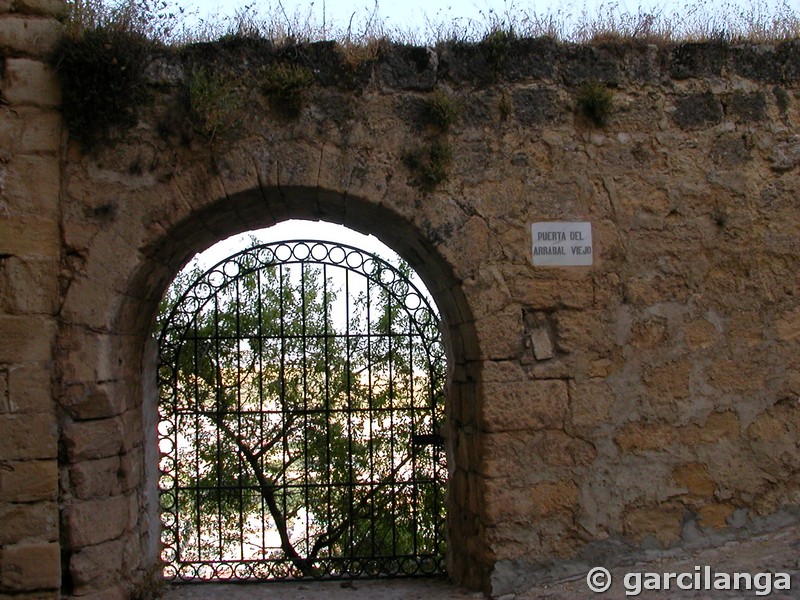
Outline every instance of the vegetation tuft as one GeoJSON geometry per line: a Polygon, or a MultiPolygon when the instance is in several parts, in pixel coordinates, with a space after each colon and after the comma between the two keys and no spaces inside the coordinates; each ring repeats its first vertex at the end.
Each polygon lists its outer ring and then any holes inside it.
{"type": "Polygon", "coordinates": [[[582,115],[598,127],[605,126],[613,108],[613,99],[612,94],[608,87],[603,83],[592,80],[583,83],[578,93],[577,99],[578,107],[582,115]]]}
{"type": "Polygon", "coordinates": [[[433,125],[443,132],[447,132],[450,128],[457,120],[460,114],[460,106],[457,100],[447,93],[442,91],[437,91],[424,99],[423,104],[423,117],[426,123],[433,125]]]}
{"type": "Polygon", "coordinates": [[[513,28],[505,29],[499,27],[495,27],[488,32],[479,43],[479,47],[484,58],[489,65],[493,68],[495,73],[500,73],[504,72],[508,64],[512,44],[518,38],[513,28]]]}
{"type": "Polygon", "coordinates": [[[62,84],[62,112],[70,132],[86,148],[92,147],[101,139],[106,137],[113,128],[132,126],[136,121],[136,109],[147,97],[143,74],[149,55],[150,43],[144,35],[136,32],[105,25],[85,31],[78,35],[67,35],[63,37],[55,50],[52,61],[62,84]]]}
{"type": "Polygon", "coordinates": [[[301,112],[304,96],[304,90],[311,86],[314,80],[313,72],[302,66],[285,62],[274,62],[266,68],[261,79],[261,89],[268,97],[271,108],[286,118],[297,118],[301,112]]]}
{"type": "MultiPolygon", "coordinates": [[[[239,47],[243,41],[257,40],[281,56],[302,45],[323,40],[335,42],[346,66],[354,71],[377,57],[389,43],[441,46],[456,43],[474,43],[497,75],[509,68],[516,40],[546,37],[560,42],[587,44],[630,43],[666,44],[678,42],[773,43],[800,39],[800,16],[787,0],[774,4],[759,0],[742,7],[731,4],[718,5],[710,0],[691,0],[684,8],[668,13],[650,11],[626,12],[615,3],[601,5],[596,14],[554,12],[539,15],[522,9],[509,0],[504,11],[483,13],[483,21],[444,16],[444,23],[429,23],[424,33],[388,29],[378,13],[378,3],[367,15],[355,12],[345,28],[315,14],[313,5],[289,15],[281,2],[261,14],[254,3],[239,10],[233,16],[194,20],[196,24],[188,27],[182,11],[167,0],[68,0],[63,37],[51,58],[62,83],[63,113],[72,136],[88,147],[109,136],[112,130],[131,126],[137,119],[137,109],[147,98],[145,70],[153,50],[167,46],[175,48],[210,41],[229,47],[239,47]]],[[[189,88],[190,119],[207,137],[216,138],[231,125],[234,110],[242,108],[233,81],[220,79],[209,72],[194,72],[186,82],[189,88]]],[[[313,71],[290,60],[281,59],[265,68],[259,85],[274,111],[294,119],[301,111],[305,91],[314,81],[313,71]]],[[[579,93],[579,110],[598,126],[604,124],[611,110],[611,92],[596,84],[586,86],[579,93]]],[[[445,96],[433,97],[426,103],[427,119],[445,132],[457,118],[457,105],[445,96]]]]}
{"type": "Polygon", "coordinates": [[[238,88],[231,79],[208,69],[200,67],[189,76],[188,87],[189,119],[194,128],[211,142],[220,137],[225,137],[234,130],[240,120],[240,115],[243,104],[238,88]]]}
{"type": "Polygon", "coordinates": [[[437,139],[430,143],[422,145],[406,153],[405,162],[416,176],[418,184],[424,189],[431,190],[448,179],[452,156],[452,149],[449,143],[443,139],[437,139]]]}

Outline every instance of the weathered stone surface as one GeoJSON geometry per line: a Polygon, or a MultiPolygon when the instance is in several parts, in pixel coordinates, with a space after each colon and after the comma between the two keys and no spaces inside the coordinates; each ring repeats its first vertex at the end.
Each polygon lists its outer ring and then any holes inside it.
{"type": "Polygon", "coordinates": [[[15,219],[0,219],[0,254],[14,256],[57,257],[59,253],[58,222],[53,218],[42,217],[33,215],[15,215],[15,219]]]}
{"type": "Polygon", "coordinates": [[[684,327],[684,333],[687,346],[690,350],[700,350],[712,347],[715,343],[718,337],[718,333],[716,327],[710,322],[704,319],[700,319],[686,324],[684,327]]]}
{"type": "Polygon", "coordinates": [[[57,457],[57,424],[54,414],[0,414],[0,455],[5,460],[20,460],[53,459],[57,457]]]}
{"type": "Polygon", "coordinates": [[[109,418],[97,420],[74,422],[67,425],[63,432],[63,440],[71,459],[75,461],[96,459],[116,456],[122,448],[123,442],[123,426],[120,418],[109,418]]]}
{"type": "Polygon", "coordinates": [[[721,101],[710,92],[705,93],[689,95],[683,97],[678,100],[673,118],[678,125],[684,129],[695,129],[712,126],[720,123],[723,117],[723,111],[721,101]]]}
{"type": "Polygon", "coordinates": [[[496,383],[487,383],[482,385],[482,392],[486,400],[483,410],[481,422],[483,429],[487,431],[532,430],[543,428],[562,427],[568,404],[566,382],[558,380],[543,380],[530,382],[496,383]]]}
{"type": "Polygon", "coordinates": [[[3,394],[0,398],[0,413],[33,414],[40,414],[52,412],[54,404],[51,383],[52,374],[49,365],[43,364],[29,363],[22,365],[14,365],[6,369],[0,369],[0,382],[4,387],[3,394]]]}
{"type": "Polygon", "coordinates": [[[554,353],[553,344],[549,332],[546,328],[542,327],[531,332],[531,342],[534,355],[537,360],[546,360],[554,357],[554,353]]]}
{"type": "Polygon", "coordinates": [[[714,503],[701,507],[698,511],[700,525],[704,527],[710,527],[718,529],[728,526],[728,519],[733,515],[735,508],[733,505],[724,503],[714,503]]]}
{"type": "Polygon", "coordinates": [[[58,541],[58,523],[59,519],[57,506],[55,502],[21,503],[0,504],[0,521],[4,525],[0,530],[0,545],[4,546],[16,543],[30,543],[38,541],[54,542],[58,541]]]}
{"type": "Polygon", "coordinates": [[[604,378],[595,378],[587,381],[577,382],[571,381],[569,385],[569,408],[570,418],[573,425],[580,428],[596,428],[609,421],[614,401],[613,391],[604,378]]]}
{"type": "Polygon", "coordinates": [[[699,463],[692,463],[676,468],[673,472],[673,477],[677,485],[686,489],[688,493],[694,496],[711,496],[714,492],[715,488],[715,484],[713,479],[708,472],[707,466],[699,463]]]}
{"type": "Polygon", "coordinates": [[[119,495],[104,499],[89,501],[77,502],[64,511],[64,522],[66,534],[71,547],[78,548],[95,545],[118,538],[128,527],[131,516],[130,511],[130,496],[119,495]]]}
{"type": "Polygon", "coordinates": [[[616,443],[623,452],[638,451],[665,450],[674,442],[677,436],[677,431],[669,425],[659,424],[629,423],[620,429],[619,433],[614,438],[616,443]]]}
{"type": "Polygon", "coordinates": [[[60,266],[56,260],[48,258],[38,259],[27,257],[7,256],[0,259],[0,289],[4,290],[0,298],[0,310],[11,314],[36,313],[55,314],[58,303],[58,274],[60,266]]]}
{"type": "Polygon", "coordinates": [[[19,13],[41,15],[46,15],[56,17],[61,17],[65,14],[67,7],[65,3],[60,0],[15,0],[15,10],[19,13]]]}
{"type": "Polygon", "coordinates": [[[55,217],[58,213],[58,204],[60,188],[60,166],[57,156],[15,156],[6,166],[6,172],[4,184],[4,199],[10,209],[17,211],[28,211],[37,214],[55,217]]]}
{"type": "Polygon", "coordinates": [[[58,486],[58,479],[57,466],[55,460],[45,460],[41,461],[10,461],[3,464],[0,468],[0,502],[27,502],[55,500],[57,496],[58,486]]]}
{"type": "Polygon", "coordinates": [[[661,506],[650,508],[635,509],[628,511],[625,517],[625,533],[634,539],[641,540],[646,537],[653,537],[663,546],[668,546],[675,543],[680,537],[682,526],[683,511],[680,507],[670,504],[666,504],[661,506]]]}
{"type": "Polygon", "coordinates": [[[43,589],[59,589],[61,581],[60,545],[56,543],[45,544],[15,545],[0,549],[0,584],[3,588],[16,591],[23,591],[43,589]]]}
{"type": "Polygon", "coordinates": [[[515,488],[510,486],[508,481],[500,480],[493,480],[487,484],[486,495],[487,511],[494,524],[510,522],[517,523],[525,523],[531,520],[566,512],[574,511],[578,498],[578,488],[572,480],[558,481],[546,481],[524,488],[515,488]]]}
{"type": "Polygon", "coordinates": [[[59,106],[61,101],[61,90],[55,74],[45,63],[27,58],[6,58],[2,86],[2,97],[11,105],[27,105],[51,108],[59,106]]]}
{"type": "Polygon", "coordinates": [[[37,57],[46,57],[50,53],[61,34],[61,25],[55,19],[20,17],[11,16],[0,20],[0,46],[5,48],[15,53],[21,53],[37,57]]]}
{"type": "Polygon", "coordinates": [[[120,459],[117,455],[108,458],[93,460],[88,460],[75,464],[70,470],[70,480],[77,498],[82,499],[89,499],[117,495],[121,492],[119,479],[120,465],[120,459]]]}
{"type": "Polygon", "coordinates": [[[118,580],[123,561],[123,541],[114,540],[96,545],[82,548],[70,557],[69,570],[75,586],[75,594],[82,596],[89,592],[103,589],[112,585],[118,580]]]}

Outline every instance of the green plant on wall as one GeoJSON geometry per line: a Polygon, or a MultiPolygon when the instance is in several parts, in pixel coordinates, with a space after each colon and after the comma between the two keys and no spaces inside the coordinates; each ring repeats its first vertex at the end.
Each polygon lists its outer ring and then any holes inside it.
{"type": "Polygon", "coordinates": [[[261,89],[267,95],[271,109],[288,118],[297,118],[302,108],[304,97],[304,91],[313,84],[314,76],[310,70],[302,66],[284,62],[275,62],[268,66],[263,73],[261,83],[261,89]]]}
{"type": "Polygon", "coordinates": [[[443,132],[448,131],[453,124],[457,121],[460,113],[460,107],[458,101],[449,94],[442,91],[438,91],[427,97],[423,102],[423,117],[426,122],[433,125],[443,132]]]}
{"type": "Polygon", "coordinates": [[[518,38],[512,27],[506,29],[496,25],[483,38],[479,43],[482,55],[487,63],[494,69],[495,73],[501,73],[506,69],[511,48],[512,43],[518,38]]]}
{"type": "Polygon", "coordinates": [[[425,189],[432,189],[441,183],[447,180],[452,160],[452,149],[449,143],[444,139],[437,139],[430,143],[422,145],[406,153],[405,158],[406,165],[416,174],[418,184],[425,189]]]}
{"type": "Polygon", "coordinates": [[[113,26],[102,26],[63,36],[54,53],[51,60],[61,81],[62,93],[62,112],[71,135],[80,141],[84,147],[90,147],[109,134],[110,130],[116,127],[129,127],[136,122],[137,109],[147,97],[144,75],[151,43],[142,34],[113,26]]]}
{"type": "Polygon", "coordinates": [[[197,69],[190,75],[188,83],[188,97],[190,121],[195,129],[211,141],[228,134],[235,128],[240,119],[242,102],[239,90],[235,83],[228,78],[207,68],[202,67],[197,69]]]}
{"type": "Polygon", "coordinates": [[[613,96],[606,84],[592,80],[584,82],[578,92],[577,101],[579,110],[583,116],[592,122],[596,126],[601,127],[605,125],[613,109],[613,96]]]}

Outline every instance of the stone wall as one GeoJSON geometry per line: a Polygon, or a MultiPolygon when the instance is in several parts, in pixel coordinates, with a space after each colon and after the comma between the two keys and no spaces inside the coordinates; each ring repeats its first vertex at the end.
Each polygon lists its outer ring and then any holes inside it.
{"type": "Polygon", "coordinates": [[[0,110],[0,598],[58,599],[61,585],[61,554],[58,500],[59,434],[54,383],[54,364],[60,300],[59,279],[62,250],[60,231],[60,191],[62,128],[59,112],[60,92],[57,81],[46,61],[46,55],[61,33],[56,17],[64,7],[59,0],[5,0],[0,3],[0,46],[2,50],[2,74],[0,110]]]}
{"type": "Polygon", "coordinates": [[[48,17],[7,11],[0,22],[0,40],[4,46],[2,198],[0,202],[0,411],[0,513],[10,525],[0,531],[1,593],[28,598],[131,598],[150,585],[158,560],[158,522],[153,516],[153,355],[148,341],[159,298],[190,255],[231,234],[293,218],[324,219],[377,235],[411,262],[433,294],[445,320],[451,378],[448,395],[450,576],[460,584],[499,594],[594,564],[614,564],[674,547],[710,544],[792,518],[800,502],[800,307],[800,217],[796,190],[800,185],[800,46],[685,45],[669,47],[617,44],[575,47],[539,41],[515,43],[501,60],[481,46],[454,46],[433,50],[389,46],[378,59],[356,64],[328,43],[297,49],[293,59],[313,68],[314,78],[295,117],[284,113],[247,78],[275,58],[267,44],[209,46],[153,58],[147,72],[151,96],[134,127],[110,131],[107,140],[89,151],[61,137],[57,88],[41,57],[46,47],[40,34],[20,35],[20,18],[35,32],[55,26],[48,17]],[[234,74],[246,102],[237,126],[210,139],[186,105],[186,83],[199,65],[234,74]],[[591,267],[533,267],[530,223],[551,220],[592,222],[594,261],[591,267]],[[581,84],[594,79],[609,85],[614,107],[605,125],[598,128],[577,109],[581,84]],[[427,182],[407,157],[446,142],[453,158],[445,181],[427,182]],[[444,93],[461,107],[459,118],[447,131],[428,122],[425,106],[434,93],[444,93]]]}

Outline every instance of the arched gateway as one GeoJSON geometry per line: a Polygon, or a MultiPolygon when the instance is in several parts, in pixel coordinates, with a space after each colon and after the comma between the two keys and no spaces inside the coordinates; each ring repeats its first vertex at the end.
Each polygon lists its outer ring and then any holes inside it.
{"type": "Polygon", "coordinates": [[[164,576],[171,581],[427,576],[444,571],[446,466],[443,436],[446,365],[438,315],[427,295],[412,282],[410,269],[342,243],[302,240],[261,244],[229,256],[206,271],[182,278],[172,287],[159,321],[159,405],[160,487],[164,576]]]}

